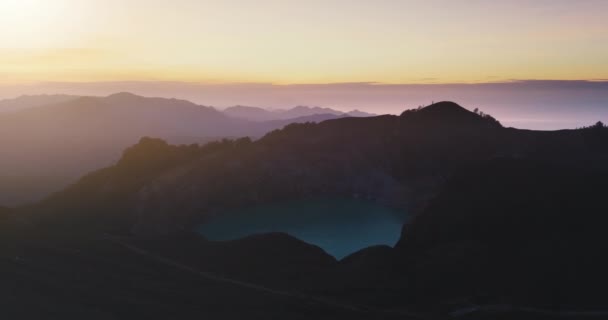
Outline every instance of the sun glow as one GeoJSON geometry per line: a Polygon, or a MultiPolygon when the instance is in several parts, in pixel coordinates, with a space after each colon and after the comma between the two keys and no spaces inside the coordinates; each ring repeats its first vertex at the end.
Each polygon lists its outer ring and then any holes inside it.
{"type": "Polygon", "coordinates": [[[65,36],[70,26],[66,22],[66,18],[70,13],[70,6],[67,0],[56,0],[52,1],[44,0],[0,0],[0,48],[12,48],[47,47],[60,44],[60,39],[65,36]]]}
{"type": "Polygon", "coordinates": [[[43,1],[37,0],[4,0],[0,2],[0,9],[2,12],[4,21],[14,19],[19,19],[23,15],[33,10],[36,10],[36,7],[43,1]]]}

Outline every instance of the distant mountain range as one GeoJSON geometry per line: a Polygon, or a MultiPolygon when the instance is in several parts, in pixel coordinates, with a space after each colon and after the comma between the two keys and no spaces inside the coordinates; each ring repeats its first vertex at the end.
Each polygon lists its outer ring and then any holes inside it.
{"type": "Polygon", "coordinates": [[[364,117],[377,116],[374,114],[368,113],[357,110],[346,112],[339,111],[329,108],[298,106],[291,109],[270,110],[257,107],[243,106],[235,106],[224,109],[225,114],[238,118],[256,121],[281,120],[301,117],[319,114],[328,114],[338,116],[364,117]]]}
{"type": "Polygon", "coordinates": [[[0,100],[0,114],[7,112],[14,112],[36,107],[45,106],[66,102],[72,100],[78,99],[79,96],[56,94],[58,95],[26,95],[11,99],[0,100]]]}
{"type": "Polygon", "coordinates": [[[294,117],[262,121],[255,121],[234,117],[210,107],[198,105],[185,100],[143,97],[128,93],[119,93],[104,97],[84,97],[61,95],[25,96],[10,100],[0,101],[0,147],[3,151],[0,160],[0,204],[13,205],[38,199],[62,188],[87,172],[109,165],[118,160],[123,150],[145,136],[158,137],[175,144],[203,143],[224,138],[248,136],[255,139],[271,131],[295,122],[316,122],[346,116],[335,112],[317,113],[328,110],[300,107],[289,113],[294,117]]]}
{"type": "MultiPolygon", "coordinates": [[[[329,115],[340,116],[365,117],[376,116],[376,114],[355,110],[344,112],[329,108],[320,107],[298,106],[288,109],[266,109],[258,107],[246,106],[233,106],[220,111],[229,116],[247,120],[258,121],[285,120],[316,115],[329,115]]],[[[52,95],[45,94],[43,95],[24,95],[16,98],[0,100],[0,114],[6,112],[13,112],[38,107],[49,106],[74,100],[85,97],[83,96],[58,94],[52,95]]],[[[129,93],[120,93],[117,95],[133,95],[129,93]]],[[[176,100],[174,99],[165,99],[168,100],[176,100]]]]}

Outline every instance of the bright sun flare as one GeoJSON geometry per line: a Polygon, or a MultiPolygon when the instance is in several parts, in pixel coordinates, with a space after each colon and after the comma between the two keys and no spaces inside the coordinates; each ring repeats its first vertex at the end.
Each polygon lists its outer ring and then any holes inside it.
{"type": "Polygon", "coordinates": [[[65,0],[0,0],[0,47],[20,47],[37,46],[49,41],[48,31],[62,26],[62,16],[68,13],[65,0]]]}

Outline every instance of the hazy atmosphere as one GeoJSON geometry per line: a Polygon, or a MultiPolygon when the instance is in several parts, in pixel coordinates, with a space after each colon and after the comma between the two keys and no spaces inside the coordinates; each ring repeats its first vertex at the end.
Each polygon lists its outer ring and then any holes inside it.
{"type": "Polygon", "coordinates": [[[24,85],[0,85],[0,97],[13,97],[23,94],[47,94],[60,93],[103,96],[118,92],[125,91],[147,96],[176,97],[220,109],[237,105],[254,106],[272,109],[285,109],[300,105],[328,107],[344,111],[356,109],[378,114],[398,114],[407,109],[429,104],[433,101],[451,100],[457,101],[469,109],[478,108],[500,119],[505,125],[521,128],[548,130],[586,126],[601,120],[608,123],[608,81],[559,81],[523,80],[518,81],[470,84],[407,84],[351,83],[286,85],[263,83],[216,84],[150,81],[73,83],[49,82],[24,85]]]}
{"type": "Polygon", "coordinates": [[[0,0],[0,302],[2,319],[205,320],[553,320],[608,319],[608,200],[608,0],[0,0]]]}

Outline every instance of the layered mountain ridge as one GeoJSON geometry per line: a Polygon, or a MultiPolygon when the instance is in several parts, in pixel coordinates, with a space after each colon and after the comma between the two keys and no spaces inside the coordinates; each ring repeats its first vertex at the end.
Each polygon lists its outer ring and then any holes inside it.
{"type": "Polygon", "coordinates": [[[38,200],[55,191],[60,190],[86,173],[109,165],[118,160],[122,151],[146,136],[161,138],[173,144],[184,144],[203,143],[221,139],[247,136],[256,139],[273,130],[295,122],[317,122],[344,116],[336,114],[319,114],[313,109],[298,113],[298,117],[268,121],[254,121],[232,117],[211,107],[198,105],[184,100],[160,98],[147,98],[124,92],[104,97],[85,97],[62,95],[25,96],[0,102],[0,146],[4,147],[0,162],[0,204],[13,206],[38,200]]]}

